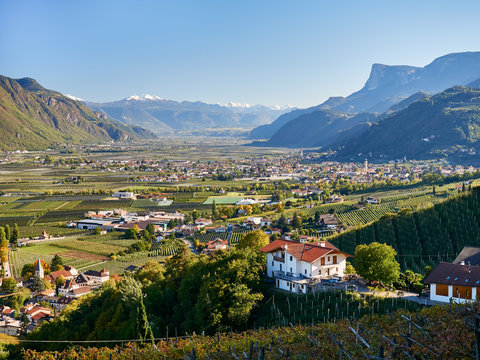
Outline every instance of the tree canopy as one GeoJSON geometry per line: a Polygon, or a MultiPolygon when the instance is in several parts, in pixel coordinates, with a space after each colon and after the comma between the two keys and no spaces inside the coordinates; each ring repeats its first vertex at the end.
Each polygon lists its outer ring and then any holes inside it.
{"type": "Polygon", "coordinates": [[[269,237],[266,233],[261,230],[256,230],[258,231],[254,231],[247,234],[242,238],[237,246],[238,249],[244,249],[249,248],[257,250],[269,244],[269,237]]]}
{"type": "Polygon", "coordinates": [[[395,257],[397,254],[395,250],[390,246],[386,244],[381,244],[377,242],[372,243],[367,245],[363,244],[356,247],[355,254],[355,266],[357,273],[368,281],[378,281],[386,285],[390,285],[398,279],[400,275],[400,266],[395,257]]]}

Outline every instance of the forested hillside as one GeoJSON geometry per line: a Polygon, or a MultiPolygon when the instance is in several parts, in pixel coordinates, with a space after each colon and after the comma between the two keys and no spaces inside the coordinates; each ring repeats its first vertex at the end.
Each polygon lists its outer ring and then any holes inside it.
{"type": "Polygon", "coordinates": [[[398,259],[403,269],[409,269],[419,272],[423,272],[424,267],[428,265],[433,266],[442,261],[450,261],[454,259],[464,246],[480,246],[480,188],[475,188],[471,191],[426,209],[415,212],[408,210],[403,210],[396,215],[386,214],[378,221],[364,227],[356,228],[334,237],[329,241],[347,253],[354,253],[356,246],[360,244],[367,244],[373,242],[387,243],[395,248],[398,254],[398,259]]]}

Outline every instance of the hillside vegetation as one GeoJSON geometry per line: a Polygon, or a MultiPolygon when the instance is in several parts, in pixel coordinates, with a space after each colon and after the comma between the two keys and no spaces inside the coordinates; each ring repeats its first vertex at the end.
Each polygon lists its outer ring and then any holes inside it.
{"type": "Polygon", "coordinates": [[[115,359],[223,359],[335,359],[339,358],[339,347],[334,341],[343,342],[344,349],[343,358],[360,359],[379,355],[387,359],[407,359],[411,358],[422,359],[432,358],[453,359],[474,359],[474,332],[466,326],[463,314],[463,307],[454,305],[452,312],[446,305],[425,309],[419,312],[409,313],[405,311],[399,311],[392,314],[380,316],[376,315],[363,317],[357,322],[345,321],[282,327],[271,329],[252,330],[241,333],[223,333],[212,337],[195,335],[178,338],[174,336],[156,342],[155,346],[147,344],[132,343],[111,348],[105,347],[95,348],[72,347],[61,352],[46,352],[27,350],[24,355],[25,359],[47,360],[54,359],[96,359],[100,360],[115,359]],[[408,323],[405,319],[411,316],[418,327],[413,326],[409,338],[415,340],[408,342],[405,337],[408,333],[408,323]],[[360,334],[370,348],[368,348],[355,338],[349,327],[360,330],[360,334]]]}
{"type": "Polygon", "coordinates": [[[386,214],[378,221],[363,227],[356,228],[329,239],[332,243],[347,253],[354,253],[356,246],[360,244],[368,244],[372,242],[386,243],[394,247],[398,254],[399,261],[403,269],[411,269],[421,273],[426,265],[434,266],[441,261],[452,261],[465,246],[480,246],[480,190],[476,187],[470,192],[465,194],[416,212],[404,209],[397,214],[386,214]]]}
{"type": "Polygon", "coordinates": [[[33,79],[25,78],[16,80],[0,75],[0,150],[21,149],[31,150],[42,149],[62,144],[102,143],[110,141],[122,141],[153,138],[156,136],[144,129],[115,122],[102,115],[98,116],[81,103],[73,100],[57,92],[45,89],[33,79]]]}

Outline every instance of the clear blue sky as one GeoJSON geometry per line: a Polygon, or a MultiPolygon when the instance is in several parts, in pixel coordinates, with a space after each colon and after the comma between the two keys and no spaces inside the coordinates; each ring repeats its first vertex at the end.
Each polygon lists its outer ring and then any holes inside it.
{"type": "Polygon", "coordinates": [[[401,64],[424,66],[437,57],[452,52],[480,50],[480,1],[407,0],[395,1],[337,1],[229,0],[112,1],[104,0],[60,1],[36,0],[28,1],[0,0],[0,74],[16,78],[28,76],[36,79],[46,87],[93,101],[112,101],[136,94],[142,95],[148,93],[175,100],[199,100],[212,103],[237,102],[306,106],[319,104],[329,96],[346,95],[362,87],[368,76],[372,63],[401,64]]]}

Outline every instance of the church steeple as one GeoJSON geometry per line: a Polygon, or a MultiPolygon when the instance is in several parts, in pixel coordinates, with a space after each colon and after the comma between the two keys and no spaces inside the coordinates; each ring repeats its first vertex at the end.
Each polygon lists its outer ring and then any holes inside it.
{"type": "Polygon", "coordinates": [[[35,269],[35,275],[39,276],[42,280],[44,277],[44,270],[41,261],[40,257],[37,261],[37,263],[35,269]]]}

